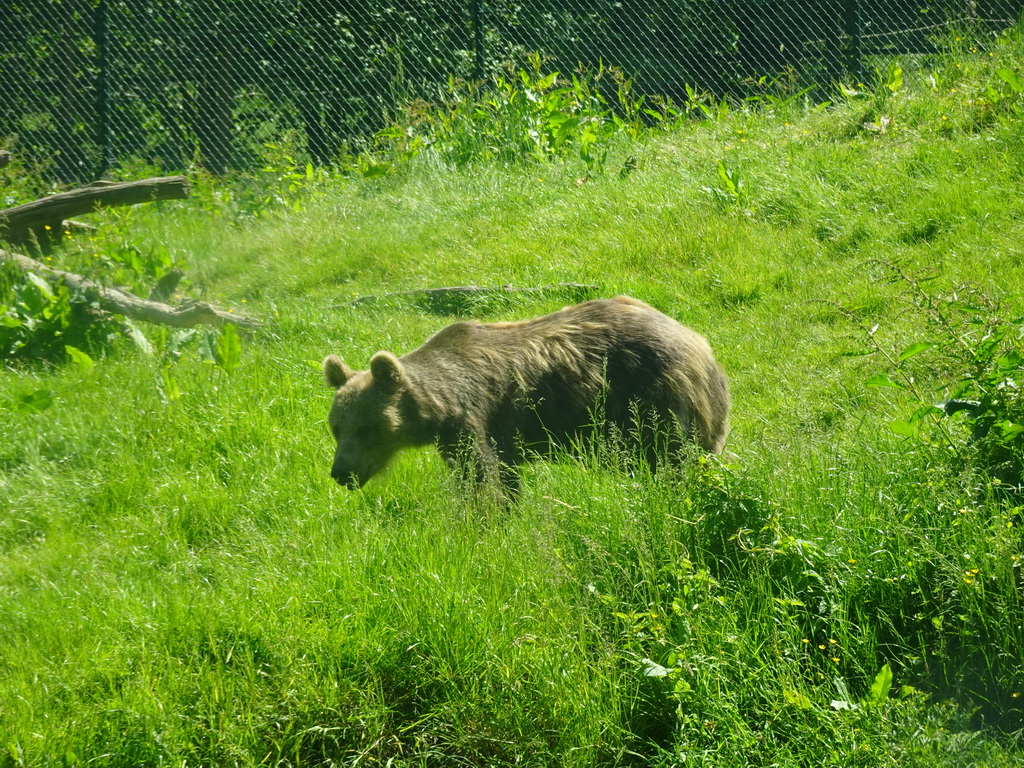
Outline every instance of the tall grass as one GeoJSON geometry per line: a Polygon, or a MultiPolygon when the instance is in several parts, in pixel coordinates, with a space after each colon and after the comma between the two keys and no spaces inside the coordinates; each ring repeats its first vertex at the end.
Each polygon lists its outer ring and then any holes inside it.
{"type": "MultiPolygon", "coordinates": [[[[453,168],[427,146],[386,173],[308,179],[273,205],[256,206],[235,188],[202,185],[197,200],[102,217],[97,237],[67,249],[69,265],[129,242],[144,253],[163,247],[185,266],[191,291],[270,320],[270,328],[242,341],[241,360],[231,372],[205,357],[198,337],[168,356],[169,337],[150,331],[153,356],[124,339],[94,365],[23,366],[0,372],[0,731],[0,765],[610,765],[947,766],[1020,764],[1024,684],[1024,557],[1018,496],[993,483],[983,465],[956,464],[928,436],[900,437],[888,426],[916,407],[904,390],[866,386],[883,362],[863,336],[900,351],[926,329],[885,265],[938,273],[927,289],[944,292],[967,280],[1020,314],[1022,151],[1020,96],[998,72],[1019,67],[1021,43],[1013,34],[987,52],[963,51],[875,83],[852,85],[827,108],[800,99],[725,111],[641,140],[619,135],[598,172],[580,155],[453,168]],[[412,451],[358,493],[335,487],[328,476],[331,448],[318,361],[330,351],[361,367],[377,349],[408,351],[454,318],[402,296],[351,306],[357,296],[444,285],[547,285],[565,281],[595,284],[600,295],[630,292],[707,334],[730,377],[735,407],[727,455],[656,476],[620,472],[607,452],[531,465],[516,508],[497,513],[462,496],[433,450],[412,451]],[[51,391],[50,407],[18,409],[19,395],[51,391]]],[[[479,302],[471,313],[483,319],[516,318],[556,309],[572,296],[522,293],[479,302]]],[[[947,384],[942,370],[921,369],[922,387],[947,384]]]]}

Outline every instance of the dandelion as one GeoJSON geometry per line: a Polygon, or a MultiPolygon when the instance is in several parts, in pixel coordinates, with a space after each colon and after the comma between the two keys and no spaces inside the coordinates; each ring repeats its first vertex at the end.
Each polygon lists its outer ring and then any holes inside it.
{"type": "Polygon", "coordinates": [[[809,639],[805,638],[804,638],[800,641],[804,644],[808,644],[810,643],[809,639]]]}
{"type": "Polygon", "coordinates": [[[823,644],[819,644],[818,649],[824,651],[826,648],[827,647],[823,644]]]}
{"type": "Polygon", "coordinates": [[[854,558],[849,558],[847,562],[850,564],[856,564],[857,562],[858,561],[854,558]]]}
{"type": "Polygon", "coordinates": [[[834,639],[829,639],[829,643],[830,645],[834,645],[838,644],[838,641],[834,639]]]}
{"type": "Polygon", "coordinates": [[[840,658],[838,657],[832,657],[831,660],[833,663],[837,664],[840,662],[840,658]]]}

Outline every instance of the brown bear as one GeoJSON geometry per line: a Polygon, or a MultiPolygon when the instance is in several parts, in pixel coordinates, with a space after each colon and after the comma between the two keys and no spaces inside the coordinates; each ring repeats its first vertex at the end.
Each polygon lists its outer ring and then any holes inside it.
{"type": "Polygon", "coordinates": [[[595,436],[618,435],[654,467],[659,455],[678,455],[685,442],[694,442],[708,452],[720,452],[726,439],[729,396],[726,379],[704,337],[638,300],[622,296],[611,299],[589,301],[528,321],[499,323],[460,322],[450,325],[401,358],[383,350],[372,357],[368,371],[351,371],[336,355],[329,355],[322,364],[326,383],[336,391],[328,421],[337,444],[331,476],[338,482],[356,489],[381,470],[399,449],[435,443],[449,465],[467,467],[479,482],[495,476],[512,496],[518,488],[517,466],[530,456],[549,454],[553,448],[579,446],[595,436]]]}

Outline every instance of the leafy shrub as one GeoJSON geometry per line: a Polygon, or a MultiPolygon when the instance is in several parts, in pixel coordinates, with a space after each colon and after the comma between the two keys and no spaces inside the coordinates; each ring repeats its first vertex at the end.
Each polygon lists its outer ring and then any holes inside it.
{"type": "Polygon", "coordinates": [[[95,349],[105,344],[118,329],[117,323],[75,295],[63,284],[52,284],[32,272],[24,273],[10,268],[0,273],[0,359],[42,359],[55,361],[64,359],[66,345],[82,349],[95,349]]]}
{"type": "Polygon", "coordinates": [[[876,326],[868,331],[868,337],[874,348],[886,358],[890,370],[871,377],[867,384],[904,390],[917,406],[907,419],[893,421],[890,426],[898,434],[936,441],[963,469],[971,465],[1005,486],[1020,490],[1024,465],[1024,401],[1021,390],[1024,379],[1024,355],[1021,347],[1024,336],[1024,317],[1013,314],[1001,301],[971,286],[961,286],[948,295],[930,295],[923,287],[924,280],[890,265],[895,278],[907,286],[912,310],[920,316],[927,339],[915,341],[896,353],[885,348],[875,337],[876,326]],[[940,385],[932,389],[927,383],[938,380],[940,385]]]}
{"type": "Polygon", "coordinates": [[[384,176],[400,163],[428,150],[455,168],[488,161],[508,165],[547,159],[577,157],[585,163],[588,174],[603,174],[611,146],[618,137],[636,138],[647,129],[644,124],[656,121],[664,125],[675,113],[668,104],[654,110],[644,107],[644,99],[632,96],[630,81],[617,70],[580,71],[567,77],[559,72],[543,73],[540,56],[532,55],[529,66],[505,77],[498,74],[484,87],[451,78],[439,104],[416,101],[406,107],[403,118],[377,133],[374,152],[362,154],[353,162],[358,172],[367,177],[384,176]]]}

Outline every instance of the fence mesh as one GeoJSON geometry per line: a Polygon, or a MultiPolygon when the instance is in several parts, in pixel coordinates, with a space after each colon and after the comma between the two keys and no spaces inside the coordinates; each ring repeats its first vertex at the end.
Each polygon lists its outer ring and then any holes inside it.
{"type": "Polygon", "coordinates": [[[384,125],[402,104],[437,98],[451,78],[480,82],[536,52],[551,72],[614,67],[633,80],[635,92],[681,101],[688,87],[720,97],[741,98],[759,88],[799,89],[864,78],[880,57],[934,55],[952,35],[969,35],[980,46],[1017,20],[1024,5],[1020,0],[959,0],[864,2],[853,0],[489,0],[12,0],[0,25],[0,145],[36,171],[62,181],[88,181],[116,165],[141,162],[171,170],[200,164],[215,174],[254,166],[265,144],[284,143],[319,165],[384,125]]]}

